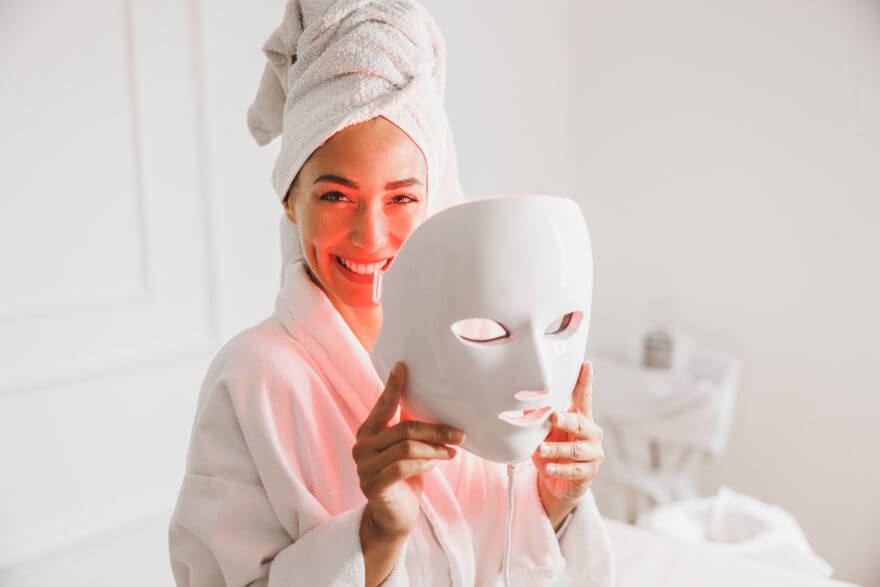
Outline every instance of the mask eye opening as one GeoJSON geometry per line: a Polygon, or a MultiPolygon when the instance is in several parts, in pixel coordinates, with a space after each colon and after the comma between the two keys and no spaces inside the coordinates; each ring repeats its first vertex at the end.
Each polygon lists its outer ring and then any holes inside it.
{"type": "Polygon", "coordinates": [[[561,316],[552,322],[545,331],[545,335],[552,336],[558,336],[563,335],[568,336],[576,331],[581,321],[583,314],[578,311],[572,311],[561,316]]]}
{"type": "Polygon", "coordinates": [[[494,342],[509,337],[510,334],[504,326],[494,320],[482,318],[467,318],[453,323],[450,327],[451,330],[458,338],[471,343],[485,343],[494,342]]]}

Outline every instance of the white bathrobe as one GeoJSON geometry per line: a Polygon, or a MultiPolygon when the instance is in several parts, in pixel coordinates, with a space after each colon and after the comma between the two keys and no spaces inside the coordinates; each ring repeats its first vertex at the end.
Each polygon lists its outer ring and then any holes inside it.
{"type": "MultiPolygon", "coordinates": [[[[359,539],[359,525],[365,503],[351,452],[357,431],[384,387],[366,351],[323,292],[308,278],[302,258],[291,263],[271,317],[234,337],[221,349],[209,369],[200,393],[183,480],[169,530],[170,559],[177,587],[267,585],[271,587],[364,585],[364,561],[359,539]]],[[[441,461],[427,473],[420,518],[385,585],[439,586],[500,585],[507,507],[507,475],[505,466],[488,462],[462,450],[450,462],[441,461]]],[[[539,501],[536,470],[529,462],[517,473],[510,567],[512,585],[574,584],[585,586],[614,585],[614,563],[606,528],[589,491],[558,538],[539,501]]]]}

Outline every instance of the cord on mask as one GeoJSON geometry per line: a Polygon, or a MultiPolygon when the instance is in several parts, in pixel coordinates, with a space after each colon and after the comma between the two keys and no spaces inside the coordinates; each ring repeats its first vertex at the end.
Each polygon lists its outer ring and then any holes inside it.
{"type": "Polygon", "coordinates": [[[372,293],[372,299],[373,303],[379,303],[381,299],[381,293],[382,279],[383,275],[381,270],[377,269],[373,274],[372,293]]]}
{"type": "Polygon", "coordinates": [[[507,465],[508,481],[508,506],[506,526],[505,545],[503,557],[503,564],[504,586],[510,587],[509,568],[509,560],[510,554],[512,525],[514,506],[514,484],[518,463],[512,463],[507,465]]]}

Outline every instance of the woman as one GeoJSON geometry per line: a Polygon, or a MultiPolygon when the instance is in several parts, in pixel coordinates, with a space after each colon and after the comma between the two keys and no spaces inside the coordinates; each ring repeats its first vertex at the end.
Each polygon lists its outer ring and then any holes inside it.
{"type": "MultiPolygon", "coordinates": [[[[499,580],[504,537],[507,479],[504,467],[455,449],[463,435],[447,426],[399,420],[397,399],[405,379],[405,366],[399,365],[385,386],[377,377],[368,355],[381,327],[381,308],[371,302],[371,271],[390,260],[417,225],[441,206],[460,199],[452,142],[442,105],[443,47],[436,27],[421,7],[411,2],[340,1],[318,6],[289,2],[284,21],[264,48],[271,61],[248,122],[260,143],[279,130],[284,138],[273,178],[284,205],[283,234],[286,242],[282,286],[273,316],[233,338],[216,356],[202,386],[183,482],[169,532],[172,567],[177,585],[492,585],[499,580]],[[369,52],[349,50],[353,47],[381,47],[382,59],[369,52]],[[284,94],[281,109],[270,98],[279,96],[276,80],[284,94]],[[267,115],[282,111],[282,122],[267,115]]],[[[584,584],[613,584],[613,564],[605,530],[588,487],[601,461],[601,433],[589,413],[591,371],[582,368],[571,412],[555,416],[545,455],[534,457],[538,468],[518,477],[510,569],[517,584],[552,584],[564,576],[584,584]]]]}

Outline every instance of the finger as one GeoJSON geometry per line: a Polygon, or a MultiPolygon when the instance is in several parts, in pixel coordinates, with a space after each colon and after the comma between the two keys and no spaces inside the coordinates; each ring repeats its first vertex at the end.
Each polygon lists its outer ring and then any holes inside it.
{"type": "Polygon", "coordinates": [[[380,491],[397,482],[428,471],[435,466],[435,461],[424,459],[412,459],[410,460],[399,460],[390,464],[383,469],[370,481],[366,483],[366,487],[362,486],[367,497],[369,499],[373,492],[380,491]]]}
{"type": "Polygon", "coordinates": [[[573,435],[576,439],[597,441],[601,442],[603,435],[601,428],[585,415],[579,412],[555,412],[550,416],[551,430],[556,429],[573,435]]]}
{"type": "Polygon", "coordinates": [[[591,361],[586,361],[581,364],[577,380],[572,395],[573,409],[586,415],[591,418],[592,416],[592,399],[593,391],[592,387],[593,375],[593,367],[591,361]]]}
{"type": "Polygon", "coordinates": [[[540,457],[547,459],[567,459],[575,461],[590,461],[604,458],[604,452],[600,445],[591,442],[583,441],[577,442],[545,442],[539,447],[540,457]]]}
{"type": "Polygon", "coordinates": [[[373,434],[383,429],[394,414],[398,406],[401,391],[405,383],[407,374],[405,364],[397,361],[390,374],[386,386],[358,431],[358,436],[373,434]]]}
{"type": "Polygon", "coordinates": [[[364,452],[381,452],[396,443],[406,440],[416,440],[436,445],[453,444],[458,444],[463,441],[464,433],[460,430],[447,425],[430,423],[414,420],[408,420],[383,430],[370,437],[365,437],[360,443],[364,452]]]}
{"type": "Polygon", "coordinates": [[[429,459],[448,460],[454,457],[457,452],[454,448],[443,445],[435,445],[413,440],[404,440],[393,445],[383,451],[374,454],[358,464],[358,473],[361,478],[373,476],[395,461],[415,459],[429,459]]]}
{"type": "Polygon", "coordinates": [[[586,463],[569,463],[565,464],[553,463],[547,463],[544,467],[544,472],[547,477],[584,482],[592,481],[595,477],[600,465],[599,461],[593,461],[586,463]]]}

